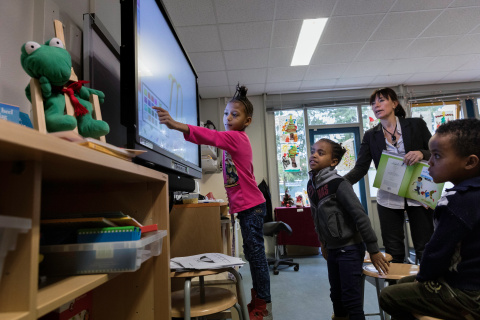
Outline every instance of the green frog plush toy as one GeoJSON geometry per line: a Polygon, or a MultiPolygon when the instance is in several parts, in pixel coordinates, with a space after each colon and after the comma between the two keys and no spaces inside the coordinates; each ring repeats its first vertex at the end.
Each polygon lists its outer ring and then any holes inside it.
{"type": "MultiPolygon", "coordinates": [[[[98,138],[105,135],[109,132],[109,127],[106,122],[92,118],[93,105],[88,101],[91,93],[97,95],[102,104],[105,96],[103,92],[82,86],[86,81],[69,82],[72,64],[70,55],[64,46],[61,40],[57,38],[53,38],[42,45],[30,40],[21,47],[21,63],[24,70],[30,77],[38,79],[39,81],[44,101],[44,105],[46,126],[48,132],[67,131],[73,130],[78,126],[79,134],[84,137],[98,138]],[[71,101],[75,111],[75,117],[65,114],[65,94],[66,92],[71,101]]],[[[31,101],[30,84],[25,89],[27,98],[31,101]]]]}

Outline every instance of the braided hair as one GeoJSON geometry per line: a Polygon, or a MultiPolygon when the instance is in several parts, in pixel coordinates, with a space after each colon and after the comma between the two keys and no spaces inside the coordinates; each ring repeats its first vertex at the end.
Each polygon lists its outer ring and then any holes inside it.
{"type": "Polygon", "coordinates": [[[332,159],[337,159],[338,161],[337,165],[340,163],[343,157],[346,152],[346,148],[342,146],[342,144],[331,140],[326,138],[323,138],[318,141],[323,141],[328,143],[331,145],[332,149],[332,159]]]}
{"type": "Polygon", "coordinates": [[[475,155],[480,158],[480,120],[476,119],[462,119],[458,120],[450,121],[439,126],[436,130],[435,134],[445,136],[450,134],[452,147],[457,151],[458,155],[465,157],[471,155],[475,155]]]}
{"type": "Polygon", "coordinates": [[[375,102],[376,98],[381,96],[394,102],[397,102],[397,106],[394,109],[394,114],[399,118],[404,118],[406,117],[406,113],[403,107],[399,102],[396,92],[393,89],[385,87],[387,88],[383,88],[377,89],[371,94],[370,99],[370,105],[371,105],[375,102]]]}
{"type": "Polygon", "coordinates": [[[245,107],[245,109],[247,117],[252,117],[253,115],[253,106],[249,99],[248,99],[246,95],[248,90],[245,86],[241,86],[237,83],[236,91],[230,102],[238,102],[242,103],[245,107]]]}

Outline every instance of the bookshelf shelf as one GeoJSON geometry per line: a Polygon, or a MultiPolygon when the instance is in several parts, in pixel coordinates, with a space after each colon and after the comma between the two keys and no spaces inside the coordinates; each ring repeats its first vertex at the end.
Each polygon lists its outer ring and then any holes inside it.
{"type": "Polygon", "coordinates": [[[4,120],[0,120],[0,189],[8,191],[0,193],[0,213],[7,215],[31,219],[33,227],[27,233],[18,235],[16,250],[9,252],[6,258],[0,285],[0,320],[36,319],[54,310],[69,301],[89,291],[93,290],[93,318],[100,319],[170,319],[169,228],[167,179],[165,174],[75,144],[4,120]],[[168,230],[162,245],[162,254],[145,261],[137,271],[118,274],[83,275],[59,278],[47,278],[47,284],[38,289],[39,271],[42,265],[39,261],[40,219],[53,215],[86,212],[104,212],[121,211],[145,225],[157,224],[159,230],[168,230]],[[149,299],[137,299],[140,295],[149,299]]]}

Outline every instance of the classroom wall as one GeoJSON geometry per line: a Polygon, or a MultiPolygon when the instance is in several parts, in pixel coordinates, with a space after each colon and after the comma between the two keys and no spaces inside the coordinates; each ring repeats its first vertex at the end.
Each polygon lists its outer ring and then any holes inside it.
{"type": "MultiPolygon", "coordinates": [[[[265,131],[265,110],[263,96],[250,96],[249,98],[254,107],[254,111],[252,124],[245,130],[250,139],[253,152],[253,164],[255,177],[258,185],[264,178],[268,183],[267,157],[265,131]]],[[[202,99],[200,105],[200,121],[206,122],[208,120],[212,121],[215,125],[218,131],[224,131],[223,118],[223,112],[230,97],[226,99],[202,99]]],[[[200,189],[199,192],[204,195],[211,191],[216,198],[227,201],[226,194],[223,184],[223,175],[221,171],[217,173],[204,173],[202,179],[198,181],[200,189]]],[[[219,161],[221,161],[221,151],[219,151],[219,161]]]]}

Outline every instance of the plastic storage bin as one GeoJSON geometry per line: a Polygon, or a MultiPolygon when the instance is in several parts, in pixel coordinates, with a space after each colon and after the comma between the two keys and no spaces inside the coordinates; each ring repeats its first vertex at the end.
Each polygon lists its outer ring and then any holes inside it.
{"type": "Polygon", "coordinates": [[[147,234],[142,239],[134,241],[103,242],[61,245],[40,246],[40,252],[44,255],[44,259],[40,265],[40,275],[66,275],[89,274],[107,273],[130,272],[138,270],[143,262],[153,256],[161,255],[163,239],[167,234],[167,230],[159,230],[147,234]]]}
{"type": "Polygon", "coordinates": [[[12,251],[16,249],[17,235],[20,233],[27,233],[31,228],[32,223],[31,219],[9,216],[0,215],[0,283],[2,277],[4,264],[8,251],[12,251]]]}

